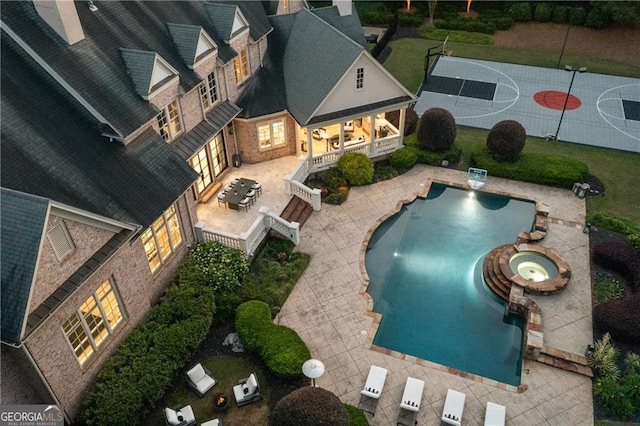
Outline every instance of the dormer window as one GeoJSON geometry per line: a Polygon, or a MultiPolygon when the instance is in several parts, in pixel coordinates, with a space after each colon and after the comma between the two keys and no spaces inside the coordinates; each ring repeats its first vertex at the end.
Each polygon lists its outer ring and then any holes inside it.
{"type": "Polygon", "coordinates": [[[240,84],[249,77],[249,69],[247,49],[241,50],[239,54],[234,59],[234,68],[236,80],[236,83],[240,84]]]}
{"type": "Polygon", "coordinates": [[[199,87],[200,96],[203,109],[206,111],[210,109],[217,103],[218,99],[218,91],[216,81],[215,71],[210,73],[207,77],[199,87]]]}
{"type": "Polygon", "coordinates": [[[143,99],[148,100],[152,98],[171,84],[177,84],[178,80],[178,71],[156,53],[152,51],[145,51],[119,48],[129,75],[136,91],[143,99]]]}
{"type": "Polygon", "coordinates": [[[364,71],[365,71],[364,67],[360,67],[356,69],[355,87],[356,91],[360,91],[364,89],[364,80],[365,76],[364,71]]]}
{"type": "Polygon", "coordinates": [[[161,136],[168,142],[172,141],[176,137],[182,132],[182,125],[178,103],[177,101],[173,101],[162,109],[158,115],[157,120],[161,136]]]}

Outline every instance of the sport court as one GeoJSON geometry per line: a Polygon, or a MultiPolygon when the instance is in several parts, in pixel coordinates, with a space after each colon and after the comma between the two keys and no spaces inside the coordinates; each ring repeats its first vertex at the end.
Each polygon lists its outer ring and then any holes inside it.
{"type": "Polygon", "coordinates": [[[558,140],[640,153],[640,79],[576,71],[568,100],[566,96],[574,73],[560,70],[447,56],[438,56],[426,80],[418,90],[419,99],[414,108],[419,117],[431,107],[444,108],[451,112],[457,124],[479,128],[490,129],[501,120],[516,120],[524,126],[528,135],[540,137],[544,134],[555,135],[559,125],[565,100],[567,104],[558,135],[558,140]]]}

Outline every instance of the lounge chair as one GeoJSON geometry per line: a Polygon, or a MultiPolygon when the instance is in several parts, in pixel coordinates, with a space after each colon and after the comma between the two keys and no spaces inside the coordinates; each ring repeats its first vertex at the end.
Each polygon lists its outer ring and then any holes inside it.
{"type": "Polygon", "coordinates": [[[441,420],[445,423],[457,426],[461,426],[461,420],[463,412],[466,395],[463,393],[454,390],[448,389],[447,395],[444,406],[442,415],[441,420]]]}
{"type": "Polygon", "coordinates": [[[239,407],[255,402],[262,400],[263,398],[259,393],[259,385],[256,376],[252,373],[249,377],[244,379],[240,380],[239,384],[233,387],[233,390],[237,405],[239,407]]]}
{"type": "MultiPolygon", "coordinates": [[[[370,368],[364,387],[361,391],[361,403],[362,401],[362,396],[378,400],[380,397],[385,383],[388,370],[384,368],[373,365],[370,368]]],[[[362,408],[361,409],[375,416],[375,405],[372,410],[366,410],[362,408]]]]}
{"type": "Polygon", "coordinates": [[[410,377],[408,377],[405,386],[404,391],[400,405],[400,408],[418,413],[420,406],[425,383],[424,381],[410,377]]]}
{"type": "Polygon", "coordinates": [[[165,408],[164,411],[165,421],[167,425],[174,426],[187,426],[196,425],[196,420],[192,409],[190,405],[185,406],[181,405],[173,408],[165,408]]]}
{"type": "Polygon", "coordinates": [[[201,426],[223,426],[222,421],[218,419],[214,419],[209,421],[208,421],[201,424],[201,426]]]}
{"type": "Polygon", "coordinates": [[[484,425],[487,426],[505,426],[506,411],[506,407],[492,402],[487,402],[484,425]]]}
{"type": "Polygon", "coordinates": [[[213,378],[210,371],[199,363],[186,372],[186,379],[188,384],[199,396],[203,396],[206,392],[216,385],[217,381],[213,378]]]}

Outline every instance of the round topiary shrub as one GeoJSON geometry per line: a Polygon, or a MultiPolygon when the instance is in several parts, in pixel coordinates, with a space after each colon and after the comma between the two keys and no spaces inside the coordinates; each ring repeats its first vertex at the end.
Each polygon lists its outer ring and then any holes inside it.
{"type": "Polygon", "coordinates": [[[345,153],[338,161],[336,167],[342,174],[350,185],[356,186],[369,184],[373,181],[374,171],[374,166],[372,160],[362,153],[345,153]]]}
{"type": "Polygon", "coordinates": [[[555,23],[564,23],[568,21],[569,10],[570,8],[566,6],[556,6],[553,8],[552,21],[555,23]]]}
{"type": "Polygon", "coordinates": [[[524,128],[519,122],[512,120],[504,120],[493,126],[487,137],[487,148],[494,158],[498,161],[513,161],[517,160],[526,142],[526,133],[524,128]]]}
{"type": "Polygon", "coordinates": [[[418,159],[418,155],[415,148],[411,147],[404,147],[392,153],[389,159],[391,164],[399,173],[403,173],[409,170],[416,164],[418,159]]]}
{"type": "Polygon", "coordinates": [[[581,7],[575,7],[577,8],[572,8],[570,12],[569,13],[569,22],[573,25],[579,26],[585,24],[585,21],[587,14],[585,9],[581,7]]]}
{"type": "Polygon", "coordinates": [[[526,22],[531,20],[532,16],[531,4],[528,2],[519,2],[514,4],[513,4],[509,10],[509,13],[513,20],[517,22],[526,22]]]}
{"type": "Polygon", "coordinates": [[[541,22],[550,22],[553,10],[551,6],[547,3],[540,3],[535,6],[535,12],[534,16],[536,21],[541,22]]]}
{"type": "Polygon", "coordinates": [[[445,109],[441,108],[431,108],[424,113],[418,122],[417,131],[417,137],[419,146],[429,151],[436,152],[440,152],[448,150],[453,144],[457,133],[455,120],[451,113],[445,109]]]}
{"type": "Polygon", "coordinates": [[[337,426],[349,426],[349,416],[346,409],[338,397],[332,393],[322,388],[307,386],[296,390],[288,394],[277,403],[269,425],[274,426],[297,426],[301,425],[310,426],[322,426],[326,425],[337,426]]]}

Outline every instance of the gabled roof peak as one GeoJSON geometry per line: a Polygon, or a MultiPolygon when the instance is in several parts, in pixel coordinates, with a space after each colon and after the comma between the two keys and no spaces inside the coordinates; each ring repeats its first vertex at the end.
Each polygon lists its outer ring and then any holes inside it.
{"type": "Polygon", "coordinates": [[[205,7],[212,23],[217,32],[217,36],[225,42],[229,43],[231,39],[243,31],[249,29],[249,25],[248,21],[240,9],[240,7],[236,5],[220,3],[207,3],[205,7]]]}
{"type": "Polygon", "coordinates": [[[213,54],[217,50],[218,46],[213,39],[201,26],[171,23],[167,23],[166,25],[170,35],[179,53],[185,64],[192,69],[201,61],[213,54]]]}
{"type": "Polygon", "coordinates": [[[155,52],[123,48],[119,48],[129,75],[133,83],[136,93],[146,100],[150,99],[159,90],[170,82],[178,79],[178,71],[159,55],[155,52]]]}

